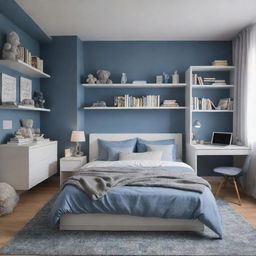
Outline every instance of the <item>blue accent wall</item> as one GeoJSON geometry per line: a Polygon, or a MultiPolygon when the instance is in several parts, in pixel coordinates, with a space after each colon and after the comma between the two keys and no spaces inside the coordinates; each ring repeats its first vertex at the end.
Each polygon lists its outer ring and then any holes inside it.
{"type": "MultiPolygon", "coordinates": [[[[95,133],[119,133],[181,132],[185,138],[185,110],[142,110],[86,111],[82,110],[82,106],[89,106],[97,100],[104,100],[109,105],[113,105],[113,97],[118,95],[129,94],[136,96],[151,94],[160,94],[162,99],[175,98],[181,106],[185,104],[185,88],[169,89],[112,89],[108,90],[99,88],[95,89],[83,88],[79,83],[85,80],[89,73],[95,73],[97,69],[107,69],[112,73],[111,78],[114,82],[120,82],[121,73],[126,71],[129,81],[145,79],[149,82],[155,82],[155,76],[164,72],[172,73],[178,69],[181,83],[185,81],[185,72],[190,65],[209,65],[213,59],[226,59],[232,64],[232,46],[230,41],[220,42],[137,42],[81,42],[78,37],[70,36],[53,37],[52,43],[41,44],[41,54],[45,62],[45,70],[52,75],[51,79],[42,81],[42,89],[53,111],[41,117],[41,128],[48,137],[59,140],[59,156],[63,156],[64,149],[73,145],[70,141],[71,130],[85,130],[86,134],[95,133]]],[[[232,126],[232,115],[214,113],[210,115],[202,114],[199,118],[203,123],[201,138],[208,139],[211,129],[230,130],[232,126]],[[221,125],[216,125],[221,122],[221,125]]],[[[215,103],[221,97],[225,97],[229,94],[227,90],[218,90],[213,92],[213,99],[215,103]]],[[[88,155],[88,142],[83,145],[88,155]]],[[[195,93],[199,96],[203,93],[199,90],[195,93]]],[[[207,166],[203,164],[201,169],[206,170],[207,166]]],[[[228,160],[221,158],[221,162],[228,160]]]]}
{"type": "Polygon", "coordinates": [[[51,112],[41,116],[41,129],[46,135],[46,136],[58,141],[58,153],[59,157],[64,156],[64,149],[73,146],[70,141],[71,130],[77,130],[79,125],[81,130],[83,127],[83,122],[82,125],[78,119],[78,114],[81,121],[83,117],[79,111],[79,107],[83,103],[84,93],[79,82],[83,72],[83,60],[81,52],[82,49],[80,40],[75,36],[61,36],[59,37],[53,37],[52,43],[46,43],[41,45],[41,55],[44,60],[45,66],[45,70],[51,74],[51,79],[43,80],[42,83],[41,89],[46,97],[48,102],[52,109],[51,112]]]}
{"type": "MultiPolygon", "coordinates": [[[[111,73],[111,79],[116,83],[120,83],[121,72],[127,72],[128,82],[135,80],[146,80],[154,83],[156,75],[166,72],[171,74],[177,69],[180,75],[180,82],[185,82],[185,72],[190,65],[210,65],[214,59],[227,59],[232,65],[232,43],[229,41],[207,41],[203,42],[193,41],[143,42],[111,42],[84,42],[84,56],[85,74],[95,73],[97,69],[108,69],[111,73]]],[[[181,110],[143,110],[111,111],[84,111],[85,123],[84,128],[87,133],[126,133],[181,132],[185,142],[185,111],[181,110]]],[[[113,89],[109,90],[103,89],[93,89],[89,88],[85,90],[85,105],[89,106],[97,100],[104,100],[109,105],[113,105],[113,96],[128,94],[136,96],[140,96],[148,94],[161,94],[161,100],[168,99],[176,99],[181,106],[185,104],[185,88],[171,89],[113,89]]],[[[210,114],[205,113],[203,114],[194,114],[194,118],[199,119],[203,125],[199,135],[201,139],[209,140],[212,130],[225,131],[230,131],[232,127],[232,114],[228,113],[218,115],[217,113],[210,114]]],[[[204,175],[212,175],[210,171],[215,164],[229,162],[231,158],[219,158],[219,163],[215,157],[214,162],[209,159],[203,159],[199,165],[199,174],[204,175]]],[[[217,104],[220,98],[227,97],[229,92],[225,90],[210,91],[212,100],[217,104]]],[[[199,97],[206,94],[204,91],[198,89],[195,96],[199,97]]],[[[217,75],[218,78],[224,78],[228,80],[227,74],[217,75]]]]}
{"type": "MultiPolygon", "coordinates": [[[[0,110],[0,143],[6,143],[9,138],[13,135],[20,125],[20,119],[34,119],[34,127],[40,128],[40,113],[38,112],[27,111],[13,110],[0,110]],[[12,120],[13,124],[13,129],[9,130],[3,130],[3,120],[12,120]]],[[[2,49],[4,44],[6,40],[6,34],[13,31],[17,32],[20,38],[21,45],[27,48],[31,51],[33,55],[40,56],[40,46],[39,42],[26,33],[9,20],[4,15],[0,14],[0,38],[1,56],[2,54],[2,49]]],[[[33,79],[27,76],[0,65],[0,72],[16,77],[17,83],[17,102],[19,102],[19,81],[21,76],[28,78],[32,80],[32,91],[40,90],[40,79],[33,79]]]]}

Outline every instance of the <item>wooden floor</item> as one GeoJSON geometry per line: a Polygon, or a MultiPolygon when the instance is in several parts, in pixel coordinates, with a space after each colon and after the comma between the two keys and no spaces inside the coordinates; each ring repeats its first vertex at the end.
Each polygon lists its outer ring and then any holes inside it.
{"type": "MultiPolygon", "coordinates": [[[[59,181],[59,177],[55,176],[40,184],[34,188],[29,191],[22,194],[20,198],[20,202],[12,214],[0,217],[0,248],[4,246],[16,233],[18,231],[37,213],[43,205],[47,203],[58,190],[59,181]]],[[[233,186],[227,186],[221,191],[220,196],[228,201],[232,207],[252,225],[256,227],[256,200],[242,195],[242,206],[240,206],[231,202],[232,201],[236,202],[235,192],[233,186]]],[[[215,191],[218,183],[212,181],[213,191],[215,191]]]]}

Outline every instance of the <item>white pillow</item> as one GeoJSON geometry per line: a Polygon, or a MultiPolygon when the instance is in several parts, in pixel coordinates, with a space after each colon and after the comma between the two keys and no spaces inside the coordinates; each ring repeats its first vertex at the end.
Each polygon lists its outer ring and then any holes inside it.
{"type": "Polygon", "coordinates": [[[119,160],[152,160],[161,160],[162,158],[163,151],[154,151],[150,152],[136,153],[124,152],[120,152],[119,155],[119,160]]]}

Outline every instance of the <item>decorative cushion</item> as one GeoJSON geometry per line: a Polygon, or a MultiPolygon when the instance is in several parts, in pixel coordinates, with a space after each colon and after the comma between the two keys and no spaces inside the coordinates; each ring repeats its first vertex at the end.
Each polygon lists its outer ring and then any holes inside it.
{"type": "Polygon", "coordinates": [[[134,146],[130,147],[112,147],[108,148],[108,161],[118,161],[119,159],[119,153],[122,152],[128,152],[132,153],[134,150],[134,146]]]}
{"type": "Polygon", "coordinates": [[[241,168],[233,167],[217,167],[219,168],[214,168],[213,172],[214,171],[216,173],[217,173],[228,176],[235,176],[239,175],[242,171],[242,169],[241,168]]]}
{"type": "Polygon", "coordinates": [[[161,151],[153,151],[153,152],[135,153],[120,152],[119,155],[119,160],[161,160],[163,152],[161,151]]]}
{"type": "Polygon", "coordinates": [[[155,145],[147,144],[146,147],[147,147],[147,151],[151,152],[152,151],[161,151],[163,152],[162,156],[162,160],[165,161],[175,161],[176,157],[175,157],[176,155],[175,144],[169,145],[155,145]]]}
{"type": "MultiPolygon", "coordinates": [[[[147,145],[170,145],[175,144],[175,140],[174,139],[160,140],[155,140],[149,141],[151,140],[146,140],[139,138],[137,140],[137,152],[146,152],[147,150],[146,144],[147,145]]],[[[175,148],[175,158],[173,159],[176,159],[176,145],[175,148]]]]}
{"type": "Polygon", "coordinates": [[[100,139],[98,139],[98,160],[107,161],[108,159],[108,149],[112,147],[118,147],[127,148],[133,147],[133,152],[136,146],[137,138],[133,138],[133,139],[124,140],[120,141],[108,141],[100,139]]]}

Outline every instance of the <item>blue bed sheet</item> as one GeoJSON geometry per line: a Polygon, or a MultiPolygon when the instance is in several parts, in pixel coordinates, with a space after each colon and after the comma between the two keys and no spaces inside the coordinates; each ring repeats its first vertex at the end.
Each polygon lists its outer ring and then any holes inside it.
{"type": "Polygon", "coordinates": [[[62,214],[70,213],[74,214],[89,213],[122,214],[126,215],[152,217],[186,219],[198,219],[213,231],[222,239],[222,229],[221,220],[215,199],[209,188],[206,187],[203,193],[192,192],[169,188],[157,187],[144,187],[128,186],[116,188],[110,191],[103,197],[98,200],[92,200],[80,189],[72,185],[66,185],[62,191],[60,192],[52,209],[50,215],[52,225],[57,224],[62,214]]]}

